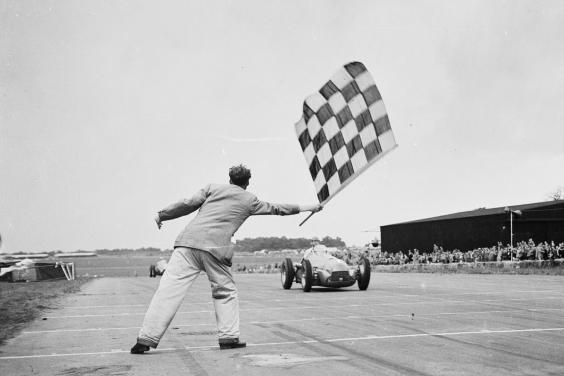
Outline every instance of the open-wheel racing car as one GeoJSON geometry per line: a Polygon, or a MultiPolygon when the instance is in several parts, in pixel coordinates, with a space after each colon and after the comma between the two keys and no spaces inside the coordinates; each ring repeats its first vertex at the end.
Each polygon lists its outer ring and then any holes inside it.
{"type": "Polygon", "coordinates": [[[150,265],[150,278],[154,278],[158,275],[162,275],[166,269],[167,264],[167,260],[161,259],[155,264],[150,265]]]}
{"type": "Polygon", "coordinates": [[[366,258],[362,258],[357,266],[349,266],[346,262],[331,255],[325,246],[321,245],[317,245],[305,252],[301,263],[295,263],[289,258],[285,259],[281,266],[281,281],[284,289],[291,289],[293,282],[300,283],[304,292],[309,292],[313,286],[319,286],[335,288],[352,286],[357,281],[359,290],[366,290],[369,284],[371,271],[369,262],[366,258]]]}

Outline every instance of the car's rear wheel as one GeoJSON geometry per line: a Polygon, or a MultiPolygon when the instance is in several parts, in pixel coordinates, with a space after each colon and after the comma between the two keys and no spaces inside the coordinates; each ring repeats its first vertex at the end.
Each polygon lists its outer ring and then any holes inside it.
{"type": "Polygon", "coordinates": [[[311,264],[309,260],[305,259],[302,262],[302,275],[301,280],[302,288],[304,292],[308,292],[311,290],[313,278],[313,273],[311,264]]]}
{"type": "Polygon", "coordinates": [[[358,274],[358,286],[359,290],[365,290],[367,289],[370,282],[371,269],[369,260],[365,258],[363,258],[360,263],[359,265],[358,274]]]}
{"type": "Polygon", "coordinates": [[[282,285],[284,289],[290,289],[292,285],[295,275],[293,263],[291,259],[290,258],[286,258],[283,262],[281,266],[281,279],[282,285]]]}

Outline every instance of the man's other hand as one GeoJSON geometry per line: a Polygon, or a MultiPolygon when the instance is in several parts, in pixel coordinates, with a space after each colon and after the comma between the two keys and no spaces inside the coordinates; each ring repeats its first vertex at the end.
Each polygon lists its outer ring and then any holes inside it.
{"type": "Polygon", "coordinates": [[[314,204],[312,205],[301,205],[300,208],[300,212],[310,211],[310,212],[314,213],[318,212],[323,209],[323,206],[320,204],[314,204]]]}
{"type": "Polygon", "coordinates": [[[158,227],[158,229],[160,229],[162,225],[162,222],[159,215],[157,214],[156,218],[155,216],[155,221],[158,227]]]}

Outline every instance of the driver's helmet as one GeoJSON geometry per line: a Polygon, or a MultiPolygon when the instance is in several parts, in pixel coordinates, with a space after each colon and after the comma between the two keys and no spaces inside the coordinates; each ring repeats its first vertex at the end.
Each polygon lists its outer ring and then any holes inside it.
{"type": "Polygon", "coordinates": [[[156,269],[161,272],[164,272],[165,270],[167,265],[167,261],[161,258],[156,264],[156,269]]]}
{"type": "Polygon", "coordinates": [[[312,249],[313,252],[319,254],[323,254],[328,253],[328,250],[326,246],[322,244],[316,244],[312,249]]]}

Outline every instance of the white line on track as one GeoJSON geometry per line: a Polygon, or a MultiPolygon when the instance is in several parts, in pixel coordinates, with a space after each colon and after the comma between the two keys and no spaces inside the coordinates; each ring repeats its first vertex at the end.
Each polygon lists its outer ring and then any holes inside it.
{"type": "MultiPolygon", "coordinates": [[[[98,314],[73,315],[57,316],[44,316],[44,318],[49,319],[61,319],[78,318],[97,317],[101,317],[134,316],[145,315],[145,312],[124,312],[120,313],[98,314]]],[[[239,312],[254,311],[258,311],[287,310],[289,307],[267,307],[269,308],[244,309],[240,309],[239,312]]],[[[213,310],[200,310],[196,311],[178,311],[175,315],[182,314],[205,313],[211,314],[216,312],[213,310]]],[[[319,309],[319,306],[300,306],[299,309],[319,309]]]]}
{"type": "MultiPolygon", "coordinates": [[[[348,320],[371,319],[382,318],[405,317],[410,318],[412,315],[405,314],[372,315],[365,316],[359,315],[354,315],[335,317],[318,317],[295,319],[260,321],[242,322],[241,325],[249,324],[253,325],[260,324],[268,324],[294,322],[308,321],[331,320],[348,320]]],[[[538,308],[534,309],[499,310],[477,311],[455,312],[443,312],[424,314],[418,314],[417,318],[425,317],[466,315],[485,314],[522,313],[527,312],[560,311],[564,310],[564,308],[538,308]]],[[[133,330],[137,330],[141,327],[113,327],[111,328],[97,328],[75,329],[61,329],[49,330],[27,331],[23,331],[22,334],[32,335],[37,334],[76,332],[97,331],[133,330]]],[[[185,327],[216,326],[216,323],[198,323],[196,324],[177,324],[170,326],[176,328],[185,327]]]]}
{"type": "MultiPolygon", "coordinates": [[[[149,303],[145,304],[141,304],[121,305],[111,305],[77,306],[68,306],[64,308],[66,309],[88,309],[111,308],[124,308],[139,307],[148,308],[149,304],[149,303]]],[[[211,305],[214,303],[211,301],[207,302],[195,302],[185,303],[185,305],[211,305]]]]}
{"type": "MultiPolygon", "coordinates": [[[[141,308],[148,309],[149,303],[146,304],[116,305],[73,306],[63,307],[66,309],[75,309],[79,310],[86,309],[136,308],[141,308]]],[[[261,304],[274,302],[275,303],[287,303],[298,304],[302,302],[313,302],[313,299],[264,299],[266,300],[254,301],[240,300],[239,304],[261,304]]],[[[202,305],[206,306],[213,305],[212,300],[207,302],[191,302],[183,303],[181,307],[186,306],[202,305]]],[[[350,297],[346,298],[338,298],[322,299],[325,302],[346,300],[345,301],[353,300],[356,298],[350,297]]],[[[474,300],[464,300],[468,302],[493,302],[491,301],[499,302],[499,299],[485,299],[480,301],[474,300]]],[[[507,301],[530,301],[530,298],[508,298],[507,301]]],[[[545,297],[541,299],[564,299],[564,297],[545,297]]],[[[378,299],[382,299],[394,297],[395,296],[379,296],[378,299]]],[[[367,299],[363,297],[358,297],[358,300],[366,301],[367,299]]],[[[398,302],[397,304],[406,304],[406,302],[398,302]]],[[[385,303],[388,304],[395,304],[393,303],[385,303]]],[[[445,301],[442,298],[441,301],[445,301]]]]}
{"type": "MultiPolygon", "coordinates": [[[[421,297],[421,294],[405,294],[397,293],[399,294],[371,296],[367,297],[358,295],[342,297],[334,297],[327,299],[323,297],[325,301],[334,301],[357,299],[384,299],[400,297],[412,298],[413,297],[421,297]]],[[[487,295],[506,294],[507,292],[503,291],[495,292],[481,292],[459,293],[429,294],[423,295],[427,298],[440,298],[444,296],[449,296],[453,297],[459,295],[487,295]]],[[[69,306],[64,308],[75,309],[85,309],[108,308],[120,307],[124,308],[129,307],[148,307],[148,304],[116,305],[100,305],[78,306],[69,306]]],[[[554,290],[546,290],[542,291],[536,290],[517,290],[509,292],[516,293],[559,293],[561,296],[551,297],[543,297],[543,299],[563,299],[562,291],[554,290]]],[[[312,301],[312,296],[311,294],[304,298],[297,297],[292,299],[268,299],[260,300],[260,303],[273,302],[289,302],[312,301]]],[[[206,302],[196,302],[184,303],[187,305],[208,305],[212,304],[211,300],[206,302]]],[[[258,303],[254,300],[240,299],[239,303],[258,303]]],[[[510,298],[506,300],[530,300],[530,296],[526,298],[510,298]]],[[[190,300],[190,295],[186,297],[190,300]]],[[[208,297],[209,293],[204,296],[208,297]]]]}
{"type": "MultiPolygon", "coordinates": [[[[100,331],[130,330],[138,330],[140,329],[139,325],[134,327],[124,327],[102,328],[97,328],[75,329],[60,329],[50,330],[28,331],[24,331],[20,333],[29,335],[36,334],[58,333],[75,332],[100,331]]],[[[170,326],[175,328],[179,327],[187,327],[210,326],[216,326],[216,323],[199,323],[197,324],[173,325],[170,326]]]]}
{"type": "MultiPolygon", "coordinates": [[[[293,341],[258,343],[255,344],[249,343],[247,347],[277,346],[322,343],[332,343],[354,341],[364,341],[379,340],[398,339],[420,337],[445,337],[469,335],[483,335],[506,334],[557,331],[564,331],[564,327],[557,327],[555,328],[541,328],[519,329],[484,330],[476,331],[448,332],[388,335],[382,336],[374,335],[361,337],[339,338],[332,338],[319,340],[315,339],[309,340],[293,341]]],[[[16,356],[8,356],[0,357],[0,360],[14,360],[36,358],[65,357],[80,356],[118,354],[129,353],[129,350],[116,350],[110,351],[79,353],[49,354],[26,355],[16,356]]],[[[186,350],[193,352],[217,349],[217,345],[208,345],[210,346],[187,347],[158,349],[159,352],[186,350]]]]}
{"type": "MultiPolygon", "coordinates": [[[[388,306],[410,305],[425,304],[434,304],[457,303],[482,303],[487,301],[471,300],[439,299],[441,300],[430,301],[426,300],[422,301],[394,302],[388,303],[377,303],[377,307],[388,306]]],[[[141,312],[128,312],[116,313],[94,314],[73,315],[53,316],[44,316],[44,318],[51,319],[87,318],[88,317],[102,317],[135,316],[144,315],[145,311],[141,312]]],[[[372,307],[376,305],[376,303],[370,304],[355,304],[341,305],[340,307],[330,306],[321,306],[317,305],[313,306],[299,306],[300,309],[329,309],[355,307],[372,307]]],[[[282,307],[268,307],[246,308],[240,309],[241,312],[254,312],[269,311],[284,310],[288,309],[287,305],[282,307]]],[[[211,313],[215,313],[215,310],[198,310],[194,311],[178,311],[177,314],[211,313]]],[[[494,300],[495,302],[499,303],[503,302],[500,300],[494,300]]],[[[530,301],[530,299],[523,298],[524,301],[530,301]]]]}
{"type": "MultiPolygon", "coordinates": [[[[112,305],[90,306],[75,306],[65,307],[65,309],[83,309],[128,308],[148,308],[148,304],[134,304],[130,305],[112,305]]],[[[299,304],[307,300],[298,299],[271,299],[269,300],[262,300],[259,302],[242,300],[238,301],[243,304],[262,304],[271,302],[299,304]]],[[[84,315],[55,316],[45,318],[68,318],[91,317],[96,317],[120,315],[139,315],[143,313],[138,312],[136,313],[116,313],[84,315]]],[[[486,303],[493,302],[500,303],[500,299],[468,300],[451,300],[438,298],[438,302],[451,302],[456,303],[460,302],[473,303],[486,303]]],[[[422,302],[407,302],[385,303],[359,304],[347,304],[346,307],[370,306],[377,304],[380,306],[410,304],[418,304],[422,302]]],[[[182,306],[190,306],[201,305],[208,306],[213,305],[213,301],[207,302],[191,302],[182,304],[182,306]]],[[[255,311],[277,309],[272,307],[266,308],[243,308],[242,311],[255,311]]],[[[530,298],[508,298],[507,301],[530,301],[530,298]]],[[[329,299],[324,299],[324,302],[335,300],[352,300],[349,298],[333,298],[329,299]]],[[[204,313],[209,311],[180,311],[177,313],[204,313]]],[[[564,299],[564,297],[543,297],[542,299],[554,300],[557,299],[564,299]]],[[[380,299],[392,297],[390,296],[380,296],[380,299]]],[[[315,302],[310,299],[306,301],[309,303],[315,302]]],[[[366,302],[366,299],[359,297],[362,301],[366,302]]],[[[437,301],[431,301],[431,303],[436,303],[437,301]]]]}

